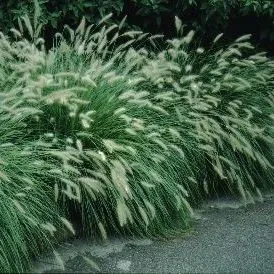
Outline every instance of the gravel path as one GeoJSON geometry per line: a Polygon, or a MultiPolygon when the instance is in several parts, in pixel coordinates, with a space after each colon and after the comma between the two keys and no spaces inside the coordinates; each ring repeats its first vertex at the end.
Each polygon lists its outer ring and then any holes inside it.
{"type": "Polygon", "coordinates": [[[73,273],[82,272],[98,272],[97,266],[101,272],[108,273],[202,273],[248,273],[252,272],[261,273],[274,273],[274,198],[269,195],[263,203],[258,203],[241,208],[237,203],[223,200],[209,203],[204,209],[199,211],[195,223],[194,232],[187,236],[170,240],[160,241],[145,239],[113,239],[104,244],[100,244],[85,240],[79,240],[65,244],[57,250],[64,261],[65,270],[61,270],[62,263],[50,256],[40,258],[34,265],[33,272],[47,273],[58,272],[69,272],[73,273]]]}

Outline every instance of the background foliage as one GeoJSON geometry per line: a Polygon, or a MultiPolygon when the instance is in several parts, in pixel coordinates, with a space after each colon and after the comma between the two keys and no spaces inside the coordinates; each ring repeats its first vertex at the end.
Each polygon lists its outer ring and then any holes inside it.
{"type": "MultiPolygon", "coordinates": [[[[200,39],[204,42],[212,41],[213,37],[222,32],[226,32],[226,38],[231,40],[243,34],[250,33],[254,35],[254,41],[261,47],[271,51],[270,42],[274,42],[274,2],[270,0],[203,0],[199,1],[195,0],[131,0],[127,1],[123,0],[74,0],[70,1],[64,0],[39,0],[42,11],[42,15],[41,19],[46,26],[46,35],[50,36],[57,31],[61,30],[63,25],[67,24],[73,27],[77,26],[84,15],[89,23],[93,23],[98,22],[101,17],[112,12],[114,15],[112,20],[117,22],[127,14],[129,24],[133,25],[137,28],[153,33],[163,33],[171,38],[176,34],[173,29],[173,20],[175,15],[182,19],[184,23],[191,29],[195,29],[200,35],[200,39]]],[[[22,1],[16,0],[3,0],[0,4],[0,17],[2,28],[10,28],[17,20],[17,18],[33,10],[33,0],[27,0],[22,1]]]]}

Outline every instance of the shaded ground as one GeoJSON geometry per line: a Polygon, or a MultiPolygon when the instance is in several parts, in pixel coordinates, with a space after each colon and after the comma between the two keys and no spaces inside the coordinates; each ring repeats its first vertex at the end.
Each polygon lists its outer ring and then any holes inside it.
{"type": "MultiPolygon", "coordinates": [[[[97,272],[96,267],[100,267],[100,272],[147,273],[187,273],[216,272],[220,273],[229,272],[248,273],[252,272],[263,273],[274,273],[274,198],[270,194],[263,203],[241,207],[234,202],[224,200],[210,203],[197,213],[197,218],[193,233],[183,238],[162,241],[119,239],[114,239],[102,245],[82,240],[63,245],[58,251],[64,262],[65,272],[75,273],[80,272],[97,272]],[[90,259],[98,265],[93,265],[88,259],[90,259]]],[[[61,263],[49,256],[38,259],[32,271],[43,273],[63,272],[61,263]]]]}

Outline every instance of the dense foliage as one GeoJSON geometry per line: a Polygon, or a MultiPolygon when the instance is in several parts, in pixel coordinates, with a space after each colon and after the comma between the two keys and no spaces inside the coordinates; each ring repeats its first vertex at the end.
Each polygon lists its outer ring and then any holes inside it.
{"type": "MultiPolygon", "coordinates": [[[[99,22],[100,18],[110,13],[113,13],[112,21],[117,23],[127,14],[129,24],[141,29],[146,32],[161,33],[173,38],[175,34],[172,25],[174,15],[182,18],[185,25],[191,29],[195,29],[199,35],[201,40],[208,43],[213,37],[222,32],[225,32],[228,41],[236,37],[250,32],[254,37],[254,41],[258,42],[261,47],[271,51],[273,49],[267,44],[274,41],[274,2],[270,0],[195,0],[131,0],[127,1],[123,0],[77,0],[69,1],[63,0],[59,1],[55,0],[39,0],[42,11],[41,21],[47,26],[46,29],[47,36],[52,36],[56,31],[60,31],[65,23],[75,28],[84,15],[89,23],[94,23],[99,22]]],[[[32,15],[33,7],[33,0],[27,0],[22,1],[14,0],[3,0],[0,4],[0,13],[1,27],[7,30],[16,23],[18,18],[28,13],[32,15]]]]}
{"type": "Polygon", "coordinates": [[[12,29],[9,35],[0,33],[0,192],[1,197],[0,244],[0,272],[22,272],[29,269],[31,260],[44,248],[53,250],[56,239],[63,239],[65,227],[71,234],[80,233],[89,236],[98,236],[104,239],[111,233],[157,236],[180,232],[190,226],[193,214],[193,207],[208,197],[225,193],[239,198],[245,204],[263,200],[263,192],[273,188],[274,176],[274,61],[263,52],[256,52],[250,41],[250,35],[244,35],[224,47],[220,43],[223,38],[221,33],[213,39],[209,50],[198,46],[194,31],[185,31],[182,21],[177,16],[175,22],[176,38],[171,39],[134,30],[123,30],[124,20],[117,24],[109,24],[112,16],[108,15],[94,25],[89,25],[84,18],[76,29],[65,26],[61,32],[54,35],[52,46],[47,50],[43,36],[43,9],[36,3],[32,20],[26,15],[18,20],[18,26],[12,29]],[[164,45],[162,50],[158,46],[159,41],[164,45]]]}

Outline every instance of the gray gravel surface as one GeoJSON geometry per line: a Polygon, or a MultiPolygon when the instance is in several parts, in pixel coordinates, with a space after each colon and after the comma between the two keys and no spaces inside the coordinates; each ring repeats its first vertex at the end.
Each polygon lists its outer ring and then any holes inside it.
{"type": "Polygon", "coordinates": [[[197,218],[195,222],[194,231],[187,236],[168,240],[130,239],[113,239],[108,242],[101,244],[86,240],[80,240],[65,244],[58,251],[64,262],[65,271],[61,264],[51,256],[41,257],[34,265],[33,271],[42,273],[63,272],[80,273],[87,272],[122,273],[229,273],[274,273],[274,198],[270,195],[264,202],[242,207],[232,201],[223,201],[213,202],[197,212],[197,218]],[[89,258],[95,264],[88,262],[89,258]]]}

